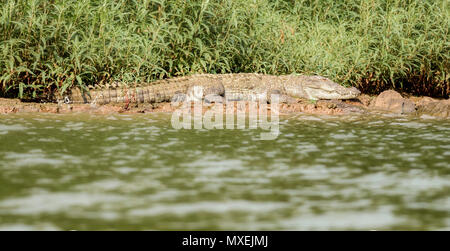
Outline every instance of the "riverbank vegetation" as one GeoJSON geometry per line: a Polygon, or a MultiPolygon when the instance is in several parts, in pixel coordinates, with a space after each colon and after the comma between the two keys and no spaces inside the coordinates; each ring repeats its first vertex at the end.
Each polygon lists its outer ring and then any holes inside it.
{"type": "Polygon", "coordinates": [[[1,0],[0,8],[0,97],[42,98],[57,90],[62,92],[74,85],[84,86],[115,80],[129,82],[142,82],[195,73],[255,72],[273,74],[301,73],[327,76],[340,84],[356,86],[366,93],[375,93],[391,88],[417,95],[448,97],[450,91],[449,82],[449,8],[446,0],[291,0],[130,0],[1,0]]]}

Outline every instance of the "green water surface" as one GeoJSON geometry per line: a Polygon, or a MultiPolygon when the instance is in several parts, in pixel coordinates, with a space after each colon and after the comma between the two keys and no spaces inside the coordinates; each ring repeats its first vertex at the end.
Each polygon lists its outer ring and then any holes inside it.
{"type": "Polygon", "coordinates": [[[275,140],[265,141],[259,140],[261,130],[248,129],[238,130],[177,130],[172,128],[169,114],[115,115],[60,115],[28,114],[24,115],[0,115],[0,230],[263,230],[394,229],[417,230],[450,230],[450,122],[446,120],[386,116],[374,117],[339,117],[300,115],[285,116],[280,119],[280,135],[275,140]]]}

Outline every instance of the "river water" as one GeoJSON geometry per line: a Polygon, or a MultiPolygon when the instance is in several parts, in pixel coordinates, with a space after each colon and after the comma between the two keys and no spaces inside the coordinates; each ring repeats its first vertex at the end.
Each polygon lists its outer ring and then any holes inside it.
{"type": "Polygon", "coordinates": [[[342,117],[316,116],[302,114],[280,117],[280,135],[275,140],[259,140],[261,131],[252,129],[232,130],[177,130],[171,127],[170,114],[117,115],[86,115],[24,114],[18,115],[0,115],[0,230],[262,230],[308,230],[343,229],[382,230],[393,229],[416,230],[450,230],[450,121],[396,116],[360,117],[346,116],[342,117]]]}

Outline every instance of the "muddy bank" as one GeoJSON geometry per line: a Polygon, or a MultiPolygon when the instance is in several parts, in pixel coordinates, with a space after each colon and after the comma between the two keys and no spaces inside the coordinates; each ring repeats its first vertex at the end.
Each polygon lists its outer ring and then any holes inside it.
{"type": "MultiPolygon", "coordinates": [[[[450,99],[436,99],[428,97],[405,97],[393,90],[383,92],[379,96],[360,95],[357,99],[351,100],[324,100],[314,101],[302,99],[298,99],[294,102],[289,104],[280,104],[279,108],[280,114],[300,113],[336,115],[351,114],[387,113],[423,116],[421,115],[443,118],[450,118],[450,99]]],[[[17,99],[10,99],[0,98],[0,114],[21,113],[91,113],[96,114],[129,113],[172,112],[181,108],[170,105],[172,103],[144,104],[110,104],[104,105],[82,104],[30,103],[32,102],[23,102],[17,99]]],[[[242,108],[242,103],[234,102],[232,108],[227,109],[223,108],[225,112],[235,111],[242,108]]],[[[203,107],[204,112],[210,109],[219,109],[214,104],[210,104],[203,107]]],[[[248,111],[249,107],[245,106],[244,110],[248,111]]],[[[267,105],[267,109],[270,110],[270,105],[267,105]]]]}

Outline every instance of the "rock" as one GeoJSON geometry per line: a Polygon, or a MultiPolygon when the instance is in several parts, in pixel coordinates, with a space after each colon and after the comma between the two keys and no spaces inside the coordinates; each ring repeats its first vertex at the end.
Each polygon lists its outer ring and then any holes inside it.
{"type": "Polygon", "coordinates": [[[446,118],[450,117],[450,100],[448,99],[446,100],[435,100],[432,102],[422,102],[418,104],[417,109],[417,113],[419,114],[432,116],[437,117],[441,117],[446,118]]]}
{"type": "Polygon", "coordinates": [[[416,111],[416,107],[415,103],[408,99],[405,99],[403,103],[402,110],[401,114],[408,114],[415,113],[416,111]]]}
{"type": "Polygon", "coordinates": [[[399,93],[393,90],[389,90],[383,92],[371,102],[369,107],[373,109],[387,111],[394,113],[401,114],[408,114],[416,112],[416,108],[415,104],[411,100],[403,98],[399,93]]]}
{"type": "Polygon", "coordinates": [[[432,98],[430,97],[425,96],[421,97],[410,97],[410,101],[411,99],[416,105],[417,106],[426,105],[426,104],[439,101],[440,100],[432,98]]]}

